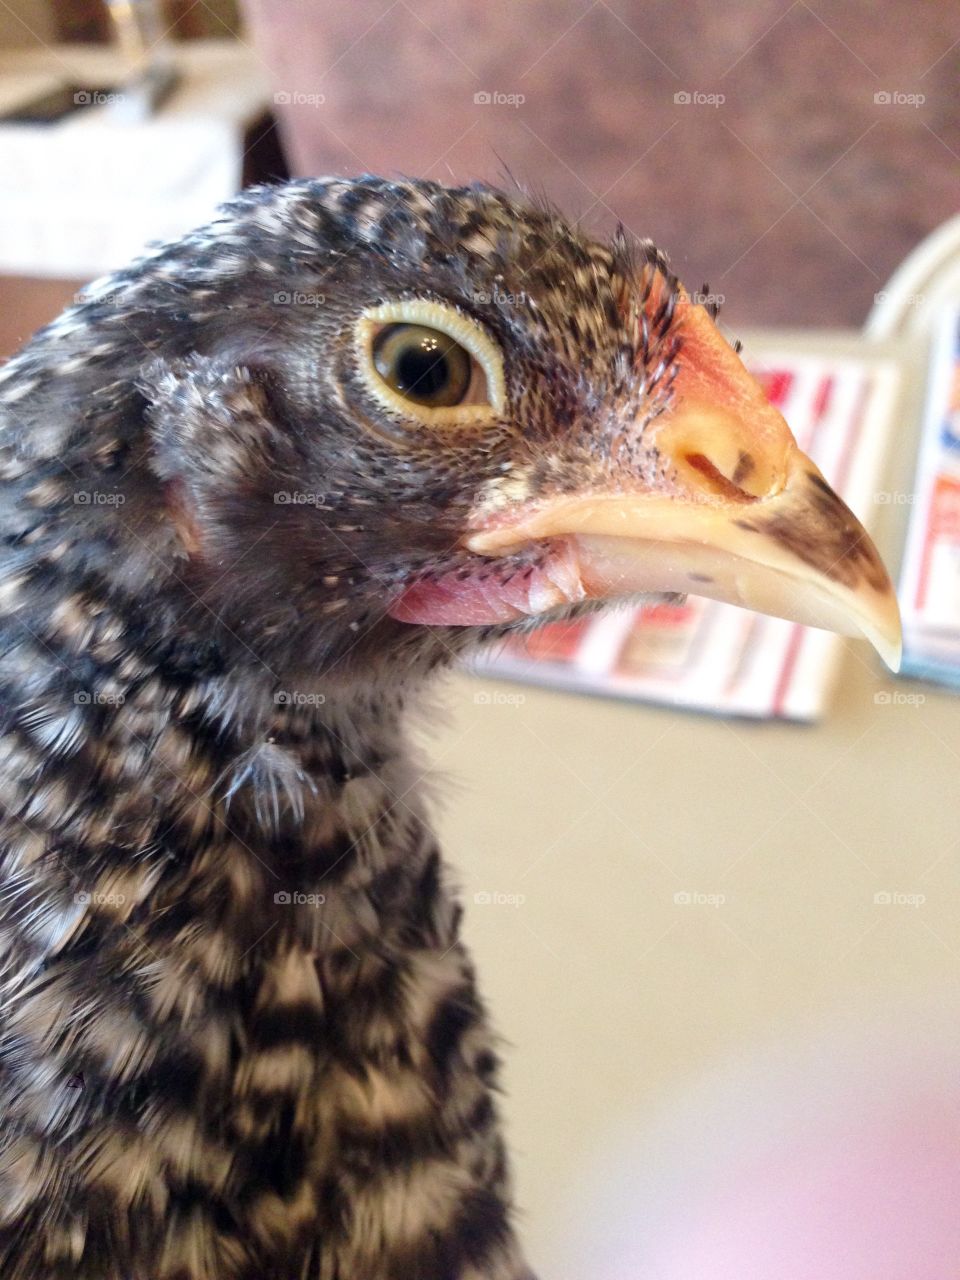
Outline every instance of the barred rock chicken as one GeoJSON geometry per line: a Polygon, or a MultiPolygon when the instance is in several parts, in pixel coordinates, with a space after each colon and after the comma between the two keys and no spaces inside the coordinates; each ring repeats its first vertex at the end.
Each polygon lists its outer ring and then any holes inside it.
{"type": "Polygon", "coordinates": [[[899,620],[890,583],[869,537],[808,461],[706,311],[691,300],[650,242],[595,242],[548,210],[488,188],[373,179],[305,181],[242,193],[205,227],[101,283],[25,346],[0,378],[2,509],[0,1056],[0,1275],[11,1280],[510,1280],[529,1275],[514,1233],[508,1168],[496,1114],[497,1055],[410,753],[403,718],[431,672],[479,642],[643,594],[695,592],[868,637],[895,662],[899,620]]]}

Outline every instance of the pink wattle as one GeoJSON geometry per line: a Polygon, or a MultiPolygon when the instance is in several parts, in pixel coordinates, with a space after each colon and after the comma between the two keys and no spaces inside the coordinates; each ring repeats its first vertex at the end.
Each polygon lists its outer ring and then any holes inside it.
{"type": "Polygon", "coordinates": [[[582,583],[575,549],[572,541],[558,540],[536,564],[518,567],[513,573],[501,563],[481,561],[464,577],[461,569],[431,579],[412,582],[389,606],[388,614],[398,621],[426,625],[466,626],[489,625],[541,614],[552,608],[584,599],[587,593],[582,583]]]}

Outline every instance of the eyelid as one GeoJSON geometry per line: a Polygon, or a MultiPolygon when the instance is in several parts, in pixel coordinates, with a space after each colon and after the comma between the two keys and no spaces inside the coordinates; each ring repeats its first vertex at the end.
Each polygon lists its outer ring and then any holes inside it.
{"type": "Polygon", "coordinates": [[[497,345],[485,330],[471,317],[451,306],[424,299],[411,299],[386,303],[367,309],[358,319],[355,334],[362,363],[361,370],[370,390],[390,412],[417,419],[428,425],[442,425],[490,421],[502,416],[506,402],[505,380],[502,359],[497,345]],[[439,330],[461,345],[478,364],[485,377],[488,402],[436,407],[414,405],[389,387],[377,376],[375,380],[367,376],[374,335],[382,326],[396,323],[420,324],[439,330]]]}

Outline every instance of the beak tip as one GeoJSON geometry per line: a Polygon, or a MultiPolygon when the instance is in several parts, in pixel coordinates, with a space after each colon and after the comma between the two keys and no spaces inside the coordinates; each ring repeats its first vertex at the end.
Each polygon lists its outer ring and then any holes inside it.
{"type": "Polygon", "coordinates": [[[877,651],[889,671],[895,675],[899,673],[902,661],[902,642],[894,642],[887,641],[882,644],[876,644],[877,651]]]}
{"type": "Polygon", "coordinates": [[[882,658],[891,673],[898,674],[901,670],[903,651],[902,637],[898,636],[896,641],[887,641],[879,651],[882,658]]]}
{"type": "Polygon", "coordinates": [[[896,675],[900,671],[903,653],[902,623],[895,595],[891,586],[883,608],[883,614],[864,617],[862,613],[858,621],[861,632],[875,650],[891,673],[896,675]]]}

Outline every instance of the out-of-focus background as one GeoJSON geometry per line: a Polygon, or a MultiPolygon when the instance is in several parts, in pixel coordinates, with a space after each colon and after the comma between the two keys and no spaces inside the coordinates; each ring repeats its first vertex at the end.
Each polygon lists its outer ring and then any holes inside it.
{"type": "Polygon", "coordinates": [[[788,629],[744,637],[736,655],[783,651],[792,668],[734,716],[716,688],[700,687],[684,711],[662,704],[699,670],[693,641],[721,615],[670,615],[630,635],[631,675],[620,683],[549,651],[535,686],[458,672],[442,690],[449,717],[424,735],[432,761],[454,780],[437,820],[464,887],[467,932],[505,1048],[506,1113],[530,1258],[546,1277],[903,1277],[960,1275],[956,1188],[960,1163],[960,991],[960,705],[948,691],[960,618],[960,533],[936,495],[960,493],[960,469],[939,419],[952,421],[960,245],[959,15],[952,5],[852,0],[744,0],[729,4],[580,0],[481,5],[452,0],[355,0],[344,6],[293,0],[160,0],[153,6],[86,0],[0,0],[0,353],[7,355],[97,275],[121,265],[147,242],[179,235],[246,183],[300,175],[371,172],[520,183],[602,232],[617,224],[659,243],[691,290],[705,284],[762,375],[793,379],[788,418],[811,422],[847,380],[872,398],[870,415],[835,410],[836,452],[862,466],[850,498],[910,584],[909,545],[933,546],[939,614],[917,617],[916,681],[894,681],[856,641],[822,652],[788,629]],[[917,470],[925,411],[930,439],[948,443],[917,470]],[[604,700],[568,691],[575,685],[621,694],[604,700]],[[785,679],[807,681],[790,703],[785,679]]]}
{"type": "MultiPolygon", "coordinates": [[[[912,246],[957,210],[957,16],[948,5],[885,4],[882,17],[866,2],[747,0],[729,5],[597,2],[478,6],[435,0],[361,0],[339,7],[300,0],[249,0],[242,15],[233,0],[166,0],[152,37],[164,36],[172,59],[189,71],[165,109],[173,119],[189,117],[200,135],[201,127],[233,127],[244,178],[272,176],[275,160],[250,155],[258,110],[277,117],[293,174],[371,171],[463,180],[512,176],[602,229],[617,221],[665,246],[690,288],[706,282],[725,295],[730,322],[806,326],[860,325],[887,278],[912,246]]],[[[117,91],[124,65],[105,43],[113,38],[106,0],[7,0],[0,11],[5,102],[20,98],[26,82],[101,79],[100,89],[117,91]]],[[[23,202],[24,215],[83,220],[83,205],[98,203],[105,178],[128,178],[116,218],[137,192],[174,203],[201,175],[174,166],[156,119],[142,124],[138,165],[122,175],[74,159],[78,171],[44,175],[40,160],[4,167],[3,196],[23,202]]],[[[71,123],[77,149],[116,146],[117,138],[92,113],[71,123]]]]}

